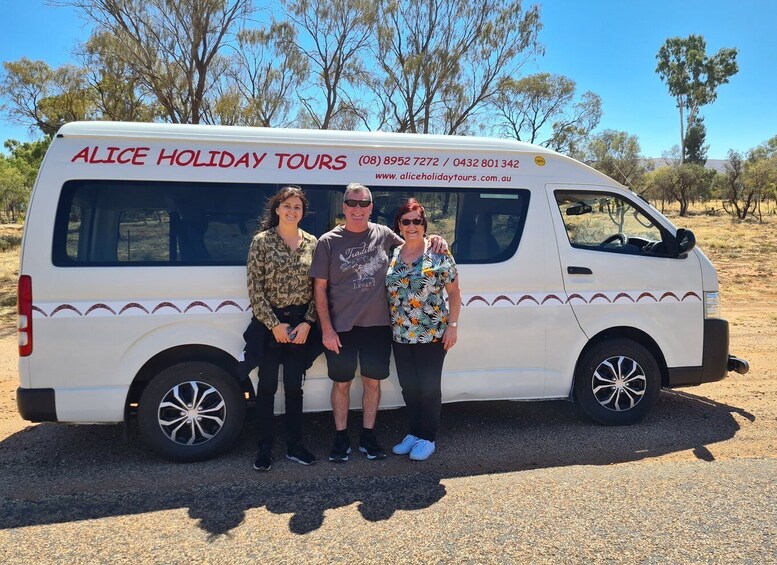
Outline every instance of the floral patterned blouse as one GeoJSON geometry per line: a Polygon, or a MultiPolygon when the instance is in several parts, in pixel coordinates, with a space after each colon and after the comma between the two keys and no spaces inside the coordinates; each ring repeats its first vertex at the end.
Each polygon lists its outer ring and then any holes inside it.
{"type": "Polygon", "coordinates": [[[305,319],[311,323],[315,323],[317,316],[313,299],[312,282],[308,274],[318,239],[301,230],[302,240],[298,248],[294,251],[285,243],[275,227],[254,235],[248,255],[247,267],[249,299],[255,318],[270,329],[280,323],[271,307],[283,308],[287,306],[309,304],[305,319]]]}
{"type": "Polygon", "coordinates": [[[456,281],[457,273],[455,262],[450,253],[442,254],[435,253],[428,249],[418,258],[409,265],[400,259],[400,248],[393,251],[386,279],[393,337],[395,342],[408,344],[437,342],[441,339],[448,324],[448,309],[444,292],[445,285],[456,281]]]}

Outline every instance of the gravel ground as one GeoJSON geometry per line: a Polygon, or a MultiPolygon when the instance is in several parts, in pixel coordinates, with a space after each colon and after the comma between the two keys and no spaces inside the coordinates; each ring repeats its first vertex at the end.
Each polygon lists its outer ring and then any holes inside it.
{"type": "MultiPolygon", "coordinates": [[[[774,399],[777,386],[777,318],[775,311],[743,304],[725,311],[732,324],[732,351],[750,360],[753,368],[748,376],[733,375],[721,382],[665,393],[645,421],[635,426],[608,428],[589,423],[570,403],[474,403],[445,406],[438,452],[426,463],[412,463],[396,456],[374,463],[355,456],[345,466],[321,462],[309,469],[280,458],[269,474],[251,471],[255,434],[248,428],[234,450],[215,461],[174,466],[148,453],[136,436],[124,442],[122,426],[33,425],[21,420],[15,410],[15,336],[0,337],[0,563],[247,562],[265,558],[280,562],[403,562],[676,563],[777,563],[777,482],[777,404],[774,399]]],[[[306,415],[307,442],[319,457],[325,456],[331,433],[330,414],[306,415]]],[[[404,412],[399,410],[380,413],[380,435],[385,445],[402,438],[404,412]]]]}

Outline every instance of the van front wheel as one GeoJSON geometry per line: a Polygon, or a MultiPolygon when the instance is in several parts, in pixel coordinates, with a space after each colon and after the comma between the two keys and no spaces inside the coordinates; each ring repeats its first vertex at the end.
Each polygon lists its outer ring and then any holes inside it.
{"type": "Polygon", "coordinates": [[[660,370],[658,364],[651,353],[640,344],[628,339],[612,339],[596,345],[586,352],[579,362],[575,378],[574,392],[576,400],[584,412],[596,422],[607,425],[617,425],[630,424],[641,420],[650,409],[658,397],[661,386],[660,370]]]}
{"type": "Polygon", "coordinates": [[[162,371],[148,384],[141,397],[138,408],[138,423],[140,432],[151,448],[165,458],[179,462],[199,461],[211,458],[222,452],[234,443],[242,429],[245,413],[245,403],[244,396],[235,378],[222,368],[207,362],[191,361],[173,365],[162,371]]]}

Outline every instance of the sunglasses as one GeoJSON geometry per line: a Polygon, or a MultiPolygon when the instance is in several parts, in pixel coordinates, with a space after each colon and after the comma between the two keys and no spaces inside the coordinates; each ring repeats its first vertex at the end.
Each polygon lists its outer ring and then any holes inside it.
{"type": "Polygon", "coordinates": [[[368,207],[372,204],[372,200],[360,200],[348,199],[344,201],[347,206],[352,208],[358,206],[362,208],[368,207]]]}
{"type": "Polygon", "coordinates": [[[414,219],[400,219],[400,224],[404,226],[408,226],[412,224],[418,226],[418,225],[422,225],[423,221],[421,218],[416,218],[414,219]]]}

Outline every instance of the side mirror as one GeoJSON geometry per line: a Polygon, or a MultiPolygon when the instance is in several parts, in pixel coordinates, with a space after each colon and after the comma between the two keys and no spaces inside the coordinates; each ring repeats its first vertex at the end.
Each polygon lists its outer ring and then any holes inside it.
{"type": "Polygon", "coordinates": [[[584,203],[578,203],[566,209],[566,215],[574,216],[586,214],[592,212],[592,207],[584,203]]]}
{"type": "Polygon", "coordinates": [[[679,228],[675,236],[677,255],[678,257],[687,255],[695,246],[696,242],[695,236],[692,231],[684,228],[679,228]]]}

